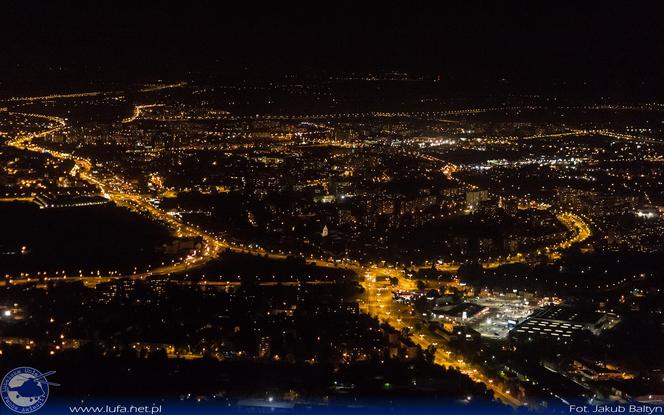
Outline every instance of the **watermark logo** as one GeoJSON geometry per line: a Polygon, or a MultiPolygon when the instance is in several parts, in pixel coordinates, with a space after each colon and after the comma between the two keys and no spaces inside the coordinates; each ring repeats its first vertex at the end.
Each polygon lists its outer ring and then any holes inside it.
{"type": "Polygon", "coordinates": [[[20,367],[14,369],[5,375],[0,385],[0,395],[5,405],[14,412],[24,414],[35,412],[41,408],[47,401],[49,394],[49,386],[60,386],[45,379],[56,372],[54,371],[43,373],[31,367],[20,367]]]}

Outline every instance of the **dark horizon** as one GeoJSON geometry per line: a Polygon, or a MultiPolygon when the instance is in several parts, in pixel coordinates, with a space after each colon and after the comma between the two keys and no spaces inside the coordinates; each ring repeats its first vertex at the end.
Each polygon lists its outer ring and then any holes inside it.
{"type": "Polygon", "coordinates": [[[655,11],[647,6],[620,6],[600,4],[534,6],[527,3],[494,4],[489,2],[475,2],[432,7],[424,3],[398,5],[337,3],[318,9],[305,5],[286,8],[253,4],[232,7],[201,1],[186,7],[151,3],[135,5],[111,3],[89,5],[66,1],[62,4],[13,4],[6,12],[8,24],[2,28],[4,58],[0,66],[4,89],[21,79],[93,82],[102,80],[118,82],[196,77],[232,80],[282,79],[288,75],[317,78],[353,73],[405,72],[478,91],[489,90],[497,85],[509,84],[510,88],[527,92],[574,92],[581,88],[593,95],[634,95],[648,98],[661,96],[664,91],[659,75],[664,68],[664,61],[659,43],[664,34],[655,11]]]}

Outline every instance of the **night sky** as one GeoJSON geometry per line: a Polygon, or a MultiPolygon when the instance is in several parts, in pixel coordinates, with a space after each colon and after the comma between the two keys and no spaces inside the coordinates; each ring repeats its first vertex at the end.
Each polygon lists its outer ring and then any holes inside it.
{"type": "Polygon", "coordinates": [[[433,7],[434,3],[453,2],[274,2],[270,5],[248,2],[232,6],[226,2],[182,2],[176,5],[166,5],[159,2],[18,2],[3,6],[3,18],[0,69],[5,80],[59,76],[139,79],[145,77],[176,77],[191,73],[215,74],[220,77],[282,76],[289,73],[312,75],[348,72],[382,72],[394,70],[440,77],[444,80],[468,83],[506,80],[517,84],[592,83],[616,88],[660,88],[664,59],[662,52],[663,25],[654,3],[622,2],[619,6],[601,2],[460,2],[433,7]]]}

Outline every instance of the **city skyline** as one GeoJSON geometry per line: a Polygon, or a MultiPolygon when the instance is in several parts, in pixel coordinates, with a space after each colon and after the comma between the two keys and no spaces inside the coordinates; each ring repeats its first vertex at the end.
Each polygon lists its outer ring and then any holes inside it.
{"type": "Polygon", "coordinates": [[[603,412],[658,413],[664,397],[664,276],[660,262],[664,246],[664,91],[660,74],[663,67],[657,14],[644,5],[452,3],[435,9],[426,3],[381,5],[341,3],[318,9],[297,5],[141,4],[129,9],[119,4],[35,3],[8,6],[12,20],[3,30],[0,84],[0,352],[1,398],[10,411],[182,413],[335,410],[343,411],[538,413],[603,412]]]}

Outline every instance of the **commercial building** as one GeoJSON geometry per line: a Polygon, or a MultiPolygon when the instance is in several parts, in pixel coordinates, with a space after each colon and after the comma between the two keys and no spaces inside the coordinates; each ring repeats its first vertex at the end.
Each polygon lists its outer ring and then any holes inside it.
{"type": "Polygon", "coordinates": [[[569,306],[548,306],[537,311],[527,319],[515,327],[510,333],[512,337],[518,340],[534,340],[537,338],[542,338],[562,340],[570,340],[581,335],[584,331],[597,335],[602,331],[612,327],[619,322],[619,318],[616,314],[607,313],[591,312],[581,311],[569,306]]]}

